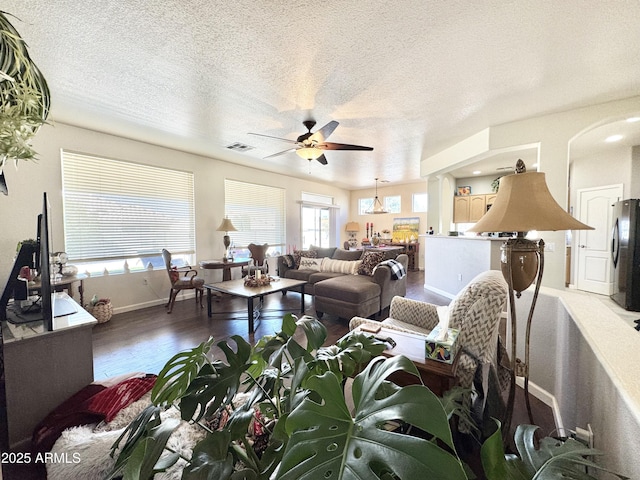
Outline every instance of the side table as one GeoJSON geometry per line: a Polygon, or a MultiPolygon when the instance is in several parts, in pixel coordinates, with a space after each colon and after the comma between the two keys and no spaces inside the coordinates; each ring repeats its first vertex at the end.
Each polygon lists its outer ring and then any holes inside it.
{"type": "MultiPolygon", "coordinates": [[[[425,358],[425,336],[386,328],[382,328],[375,336],[380,339],[392,338],[396,343],[395,347],[385,350],[382,354],[388,357],[403,355],[411,360],[418,370],[424,384],[440,397],[457,383],[456,370],[460,355],[459,349],[452,364],[425,358]]],[[[415,377],[405,372],[397,372],[391,378],[401,385],[414,384],[418,382],[415,377]]]]}
{"type": "Polygon", "coordinates": [[[235,267],[241,267],[249,265],[251,259],[236,259],[227,261],[221,260],[208,260],[199,262],[202,269],[223,269],[223,281],[227,281],[231,280],[231,269],[235,267]]]}

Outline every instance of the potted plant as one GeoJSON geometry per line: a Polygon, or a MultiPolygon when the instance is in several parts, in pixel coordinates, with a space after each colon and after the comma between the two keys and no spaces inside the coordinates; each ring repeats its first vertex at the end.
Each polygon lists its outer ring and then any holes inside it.
{"type": "MultiPolygon", "coordinates": [[[[232,337],[235,348],[227,341],[217,343],[227,361],[210,360],[207,354],[213,346],[212,338],[193,349],[174,356],[159,374],[151,396],[152,403],[128,426],[112,447],[112,455],[117,457],[111,478],[149,479],[183,459],[182,479],[330,479],[375,478],[386,480],[406,478],[468,479],[468,470],[456,453],[450,426],[450,418],[453,413],[469,418],[461,406],[462,389],[455,389],[440,400],[424,385],[397,386],[389,377],[401,370],[419,377],[415,365],[403,356],[379,357],[386,345],[368,334],[353,334],[328,347],[321,347],[326,339],[326,328],[315,318],[286,315],[281,332],[261,339],[253,348],[239,336],[232,337]],[[178,408],[184,421],[198,422],[207,435],[195,445],[190,458],[182,458],[179,452],[168,450],[166,443],[180,422],[176,419],[162,420],[161,413],[168,408],[178,408]],[[346,379],[354,376],[352,384],[346,379]]],[[[532,426],[519,431],[515,440],[523,458],[504,454],[499,425],[495,432],[482,446],[482,463],[489,480],[558,478],[558,471],[570,479],[592,479],[575,467],[597,466],[583,457],[596,451],[568,442],[543,442],[540,450],[534,449],[532,426]]]]}
{"type": "Polygon", "coordinates": [[[18,32],[9,21],[6,12],[0,12],[0,81],[0,190],[6,195],[8,191],[3,171],[7,160],[12,159],[16,161],[35,159],[36,153],[29,142],[47,119],[50,106],[50,92],[44,76],[30,58],[26,44],[18,32]]]}

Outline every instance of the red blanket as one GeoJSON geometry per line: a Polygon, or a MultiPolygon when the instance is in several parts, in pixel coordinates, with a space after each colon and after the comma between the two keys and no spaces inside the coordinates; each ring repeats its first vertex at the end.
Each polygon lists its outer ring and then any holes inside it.
{"type": "Polygon", "coordinates": [[[33,449],[38,452],[50,451],[56,441],[65,429],[76,426],[93,423],[97,423],[103,420],[110,422],[120,410],[135,402],[152,389],[157,377],[153,375],[147,375],[143,377],[131,378],[109,387],[95,383],[83,388],[56,408],[35,428],[32,439],[33,449]]]}

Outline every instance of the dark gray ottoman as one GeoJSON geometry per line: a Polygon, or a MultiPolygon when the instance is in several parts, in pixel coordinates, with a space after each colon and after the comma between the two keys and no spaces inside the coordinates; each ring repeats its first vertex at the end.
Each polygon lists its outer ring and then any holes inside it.
{"type": "Polygon", "coordinates": [[[316,312],[319,318],[324,313],[332,314],[348,320],[354,316],[369,317],[380,312],[380,287],[370,276],[362,275],[344,275],[317,282],[314,287],[314,299],[316,312]]]}

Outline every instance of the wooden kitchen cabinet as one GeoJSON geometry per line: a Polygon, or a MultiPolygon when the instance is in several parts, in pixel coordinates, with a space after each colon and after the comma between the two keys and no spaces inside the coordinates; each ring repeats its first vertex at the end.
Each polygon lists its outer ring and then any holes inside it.
{"type": "Polygon", "coordinates": [[[454,223],[469,223],[470,200],[470,196],[455,196],[454,199],[454,217],[453,219],[454,223]]]}
{"type": "Polygon", "coordinates": [[[483,216],[486,211],[486,195],[470,195],[469,218],[469,222],[477,222],[483,216]]]}
{"type": "Polygon", "coordinates": [[[469,223],[476,222],[483,216],[486,211],[486,199],[487,195],[480,195],[456,196],[454,198],[454,223],[469,223]]]}

